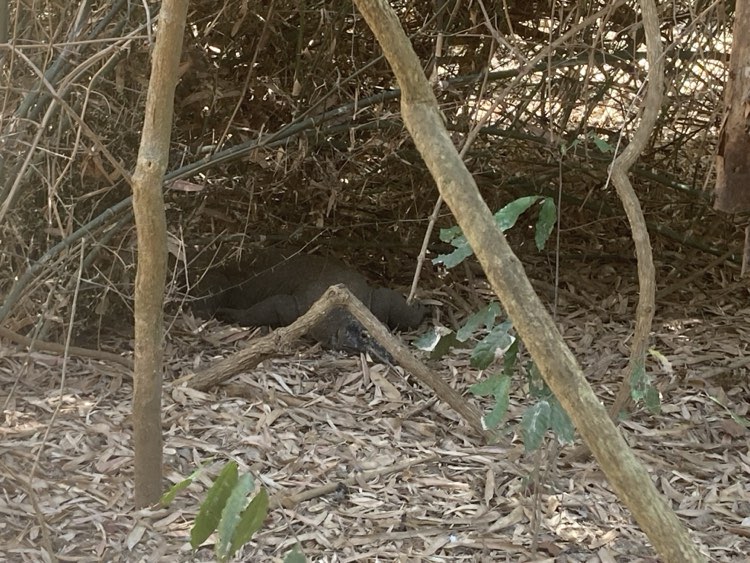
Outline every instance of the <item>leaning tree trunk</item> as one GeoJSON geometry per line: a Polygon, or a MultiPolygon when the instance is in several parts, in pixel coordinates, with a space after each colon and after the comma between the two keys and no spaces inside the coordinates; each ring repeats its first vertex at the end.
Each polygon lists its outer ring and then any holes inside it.
{"type": "Polygon", "coordinates": [[[513,253],[480,194],[473,178],[461,160],[447,132],[435,97],[423,73],[419,62],[394,12],[386,0],[354,0],[376,36],[399,82],[402,92],[402,113],[404,121],[439,189],[483,267],[493,288],[505,307],[544,378],[574,422],[617,493],[622,498],[665,561],[682,563],[704,560],[691,541],[686,530],[657,491],[645,469],[637,460],[585,379],[580,368],[541,301],[534,291],[519,260],[513,253]]]}

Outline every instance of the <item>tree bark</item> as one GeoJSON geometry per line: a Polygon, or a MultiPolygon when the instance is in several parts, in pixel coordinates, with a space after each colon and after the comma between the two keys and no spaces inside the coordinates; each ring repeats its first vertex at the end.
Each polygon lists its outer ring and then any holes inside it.
{"type": "Polygon", "coordinates": [[[135,339],[133,411],[134,441],[135,505],[141,507],[157,502],[161,494],[162,463],[161,404],[163,349],[163,302],[166,274],[167,247],[166,220],[162,190],[163,177],[167,167],[176,82],[187,9],[188,0],[165,0],[160,11],[142,134],[136,168],[133,178],[133,206],[137,232],[138,252],[135,294],[135,339]]]}
{"type": "Polygon", "coordinates": [[[737,1],[736,5],[729,73],[725,91],[725,116],[720,133],[717,157],[717,168],[715,208],[726,213],[738,213],[750,210],[750,140],[747,133],[750,128],[750,74],[748,70],[748,61],[750,57],[750,3],[737,1]]]}
{"type": "Polygon", "coordinates": [[[354,0],[377,38],[399,82],[402,92],[402,115],[417,147],[435,180],[442,196],[450,207],[485,271],[491,284],[510,316],[544,378],[574,422],[618,495],[631,510],[636,519],[665,561],[682,563],[704,560],[691,541],[689,535],[656,489],[649,475],[633,454],[589,386],[570,350],[564,342],[551,317],[534,291],[520,263],[495,223],[491,212],[481,197],[473,178],[459,157],[444,126],[436,99],[423,73],[419,62],[394,12],[386,0],[354,0]]]}

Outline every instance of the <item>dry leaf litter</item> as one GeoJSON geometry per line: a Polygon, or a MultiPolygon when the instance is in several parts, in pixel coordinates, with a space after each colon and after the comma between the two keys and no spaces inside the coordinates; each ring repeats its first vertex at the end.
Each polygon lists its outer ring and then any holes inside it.
{"type": "MultiPolygon", "coordinates": [[[[449,409],[400,370],[302,344],[206,393],[169,383],[232,353],[248,334],[211,322],[199,333],[189,317],[178,320],[168,335],[163,415],[165,481],[171,486],[205,465],[195,482],[167,508],[133,509],[131,378],[125,367],[79,358],[21,351],[4,341],[0,350],[0,376],[4,418],[0,431],[0,550],[5,561],[49,561],[44,548],[53,550],[58,561],[153,562],[213,560],[212,539],[195,553],[189,547],[189,530],[209,485],[227,460],[234,460],[277,498],[298,495],[296,504],[273,508],[262,530],[237,554],[236,561],[278,561],[298,543],[311,562],[395,561],[657,561],[647,539],[614,494],[596,463],[589,458],[566,464],[553,446],[531,454],[524,452],[517,425],[528,402],[520,378],[514,386],[507,426],[497,445],[486,445],[449,409]]],[[[650,358],[649,370],[662,396],[662,412],[654,415],[639,407],[622,425],[623,433],[701,549],[714,561],[746,561],[750,552],[750,488],[748,350],[750,339],[747,287],[712,278],[669,296],[653,326],[653,344],[659,359],[650,358]]],[[[614,397],[627,357],[636,288],[607,277],[616,271],[582,266],[560,283],[557,321],[598,395],[607,403],[614,397]],[[621,285],[614,294],[606,288],[621,285]]],[[[454,388],[464,390],[483,376],[469,365],[468,352],[458,350],[433,365],[454,388]]]]}

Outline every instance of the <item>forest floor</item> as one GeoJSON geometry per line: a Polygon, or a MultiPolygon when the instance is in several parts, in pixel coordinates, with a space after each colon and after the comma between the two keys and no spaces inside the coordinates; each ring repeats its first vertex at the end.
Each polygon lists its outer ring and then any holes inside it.
{"type": "MultiPolygon", "coordinates": [[[[167,507],[144,510],[133,509],[131,376],[125,367],[88,359],[25,351],[4,343],[0,347],[0,395],[4,416],[0,429],[0,554],[3,561],[52,561],[43,550],[50,547],[58,561],[212,561],[211,540],[194,553],[189,546],[189,531],[208,487],[228,459],[253,474],[272,496],[310,493],[309,498],[272,509],[265,525],[235,560],[279,561],[298,543],[309,561],[522,561],[609,562],[658,561],[648,541],[614,493],[593,458],[565,459],[581,442],[559,449],[549,443],[537,452],[525,453],[518,424],[530,402],[521,375],[514,383],[509,414],[498,444],[486,445],[457,415],[401,370],[303,344],[205,394],[170,382],[235,352],[250,333],[211,322],[199,333],[190,317],[181,317],[169,328],[163,412],[165,486],[179,482],[203,465],[203,473],[167,507]],[[327,484],[337,489],[326,495],[318,490],[327,484]]],[[[702,551],[713,561],[746,561],[750,550],[750,379],[750,303],[747,286],[710,270],[683,286],[662,284],[648,370],[662,398],[661,412],[655,415],[639,407],[620,425],[627,440],[702,551]]],[[[633,282],[623,282],[618,268],[579,263],[563,271],[555,319],[599,398],[609,404],[617,390],[627,359],[637,292],[633,282]]],[[[485,375],[469,366],[468,351],[456,350],[430,366],[461,393],[485,375]]],[[[489,402],[468,398],[487,413],[489,402]]],[[[437,300],[446,296],[439,289],[427,294],[437,300]]],[[[129,349],[127,338],[111,349],[129,349]]]]}

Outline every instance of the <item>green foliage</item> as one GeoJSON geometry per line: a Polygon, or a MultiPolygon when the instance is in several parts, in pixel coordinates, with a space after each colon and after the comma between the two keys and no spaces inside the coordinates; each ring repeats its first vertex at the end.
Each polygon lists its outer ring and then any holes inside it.
{"type": "Polygon", "coordinates": [[[240,477],[230,493],[223,508],[217,529],[218,535],[218,541],[215,547],[216,554],[220,560],[225,559],[233,552],[232,549],[241,514],[246,506],[248,495],[254,488],[254,480],[251,475],[245,474],[240,477]]]}
{"type": "MultiPolygon", "coordinates": [[[[570,419],[556,398],[546,385],[533,362],[529,362],[526,367],[529,394],[535,401],[523,414],[521,424],[521,433],[526,451],[532,451],[538,448],[548,430],[552,431],[562,443],[572,443],[574,436],[574,428],[570,419]]],[[[512,377],[516,369],[520,341],[516,339],[505,351],[503,357],[503,368],[501,373],[492,375],[482,381],[471,386],[469,391],[478,396],[492,396],[495,402],[493,409],[483,417],[484,427],[491,429],[498,428],[507,414],[512,377]]]]}
{"type": "Polygon", "coordinates": [[[205,541],[216,529],[221,519],[221,513],[238,479],[238,470],[236,462],[231,461],[224,468],[208,492],[206,498],[201,507],[195,523],[191,531],[191,546],[195,549],[205,541]]]}
{"type": "Polygon", "coordinates": [[[631,397],[636,403],[643,402],[644,406],[651,412],[655,414],[660,411],[660,402],[659,393],[653,385],[651,379],[647,373],[643,364],[638,364],[630,377],[631,393],[631,397]]]}
{"type": "Polygon", "coordinates": [[[480,327],[485,327],[489,329],[493,327],[496,319],[501,313],[500,304],[494,301],[490,304],[476,312],[469,317],[461,328],[456,334],[457,340],[464,342],[471,338],[480,327]]]}
{"type": "MultiPolygon", "coordinates": [[[[535,241],[538,249],[542,250],[554,228],[556,220],[556,205],[552,199],[540,196],[525,196],[517,199],[509,203],[494,214],[495,223],[503,232],[514,226],[520,216],[538,201],[542,201],[540,212],[535,231],[535,241]]],[[[474,253],[459,226],[440,230],[440,240],[452,245],[454,249],[451,253],[437,256],[432,262],[436,264],[442,263],[447,268],[453,268],[474,253]]]]}
{"type": "MultiPolygon", "coordinates": [[[[449,352],[453,347],[460,347],[476,333],[479,329],[483,327],[491,331],[495,326],[495,320],[502,313],[498,302],[491,302],[490,304],[471,315],[457,332],[449,331],[443,334],[438,333],[435,329],[431,329],[422,335],[414,344],[418,349],[430,352],[431,359],[439,359],[449,352]]],[[[472,363],[477,362],[480,367],[486,360],[488,365],[494,359],[495,349],[490,346],[493,341],[498,341],[498,345],[505,344],[510,345],[502,330],[498,329],[495,333],[484,338],[490,343],[485,343],[478,353],[476,347],[472,355],[472,363]]],[[[504,332],[507,333],[512,326],[508,323],[504,332]]]]}
{"type": "MultiPolygon", "coordinates": [[[[498,428],[506,417],[509,405],[512,377],[517,369],[519,342],[512,332],[511,321],[496,322],[502,312],[499,303],[493,302],[470,316],[458,331],[440,335],[435,330],[423,336],[416,344],[418,348],[431,351],[431,357],[438,358],[447,353],[450,349],[476,337],[479,331],[485,333],[474,346],[471,355],[471,366],[483,370],[487,369],[500,357],[504,358],[502,372],[489,375],[486,379],[470,387],[470,392],[478,396],[491,396],[494,400],[494,406],[483,418],[484,427],[491,429],[498,428]]],[[[571,442],[574,434],[573,424],[557,400],[545,385],[534,364],[530,363],[526,370],[529,375],[529,395],[537,401],[526,410],[522,418],[521,429],[526,449],[531,450],[538,448],[547,431],[552,430],[562,442],[571,442]]],[[[529,196],[516,199],[505,206],[494,215],[495,222],[502,232],[512,228],[520,216],[535,204],[541,202],[538,219],[535,228],[535,244],[541,251],[554,230],[557,217],[556,205],[552,199],[538,196],[529,196]]],[[[444,264],[448,268],[454,267],[474,253],[459,226],[441,230],[440,237],[442,241],[451,244],[454,250],[447,254],[438,256],[432,262],[444,264]]]]}
{"type": "Polygon", "coordinates": [[[469,389],[471,393],[479,396],[492,395],[495,401],[495,404],[488,414],[484,415],[482,421],[485,428],[494,429],[499,427],[507,414],[509,403],[509,396],[511,381],[511,377],[504,375],[493,375],[483,381],[473,385],[469,389]]]}
{"type": "Polygon", "coordinates": [[[161,505],[166,507],[171,503],[179,492],[187,488],[195,479],[209,464],[213,462],[213,457],[204,462],[190,475],[188,477],[177,483],[164,493],[160,499],[161,505]]]}
{"type": "Polygon", "coordinates": [[[510,397],[510,387],[512,379],[512,375],[518,354],[518,341],[516,340],[505,353],[504,358],[504,365],[502,373],[490,376],[486,379],[471,386],[468,390],[475,395],[480,396],[493,396],[495,404],[490,412],[483,417],[483,424],[485,428],[494,429],[499,427],[507,414],[510,397]]]}
{"type": "MultiPolygon", "coordinates": [[[[638,366],[631,375],[631,398],[637,403],[641,400],[648,411],[655,414],[660,412],[661,407],[659,394],[654,386],[651,378],[645,370],[645,366],[638,366]]],[[[657,361],[664,372],[670,375],[673,374],[673,369],[669,360],[660,352],[653,348],[649,348],[649,353],[657,361]]]]}
{"type": "Polygon", "coordinates": [[[452,331],[442,334],[434,328],[430,328],[414,341],[414,346],[419,349],[425,351],[430,352],[430,359],[437,360],[443,357],[454,347],[462,347],[462,343],[457,339],[456,334],[452,331]]]}
{"type": "Polygon", "coordinates": [[[479,369],[486,369],[490,366],[497,356],[502,356],[512,346],[516,339],[510,332],[512,325],[510,321],[506,321],[493,327],[488,334],[477,343],[472,352],[470,361],[472,366],[479,369]]]}
{"type": "Polygon", "coordinates": [[[521,425],[524,446],[527,451],[534,451],[539,447],[547,431],[551,430],[561,443],[571,443],[574,438],[574,427],[569,417],[544,381],[535,364],[530,362],[527,371],[527,378],[529,390],[529,394],[538,400],[523,415],[521,425]]]}
{"type": "Polygon", "coordinates": [[[305,563],[306,559],[304,555],[301,551],[298,545],[297,545],[286,555],[284,559],[284,563],[305,563]]]}
{"type": "MultiPolygon", "coordinates": [[[[216,558],[220,561],[226,561],[234,555],[238,549],[251,540],[253,536],[262,526],[268,514],[269,498],[266,490],[261,487],[248,503],[249,496],[255,488],[255,481],[250,474],[239,475],[237,463],[231,460],[224,467],[207,493],[191,530],[191,545],[195,550],[216,531],[217,541],[215,547],[216,558]]],[[[172,502],[178,493],[188,487],[211,461],[206,461],[188,477],[173,486],[161,499],[163,506],[172,502]]],[[[298,545],[284,557],[285,563],[304,563],[306,559],[298,545]]]]}
{"type": "Polygon", "coordinates": [[[545,198],[542,203],[535,231],[535,242],[538,250],[543,250],[545,244],[553,232],[557,217],[557,209],[554,201],[550,198],[545,198]]]}
{"type": "Polygon", "coordinates": [[[574,441],[575,435],[575,428],[568,414],[554,395],[551,395],[551,406],[550,429],[562,444],[570,444],[574,441]]]}
{"type": "Polygon", "coordinates": [[[440,234],[440,240],[444,242],[449,243],[454,247],[454,251],[447,255],[440,255],[433,260],[433,264],[443,263],[447,269],[454,267],[473,254],[473,251],[459,226],[455,226],[447,229],[441,229],[440,234]]]}
{"type": "Polygon", "coordinates": [[[268,496],[266,490],[262,488],[248,504],[247,501],[248,495],[254,488],[254,481],[251,476],[246,474],[240,478],[222,513],[222,519],[218,528],[219,541],[216,547],[217,554],[222,561],[230,557],[243,545],[248,542],[261,527],[267,515],[268,507],[268,496]]]}
{"type": "Polygon", "coordinates": [[[504,232],[514,226],[520,216],[534,204],[541,199],[550,199],[539,196],[526,196],[517,199],[511,202],[495,213],[494,218],[496,223],[500,229],[504,232]]]}
{"type": "Polygon", "coordinates": [[[226,561],[260,529],[267,515],[269,502],[267,492],[262,488],[248,503],[248,497],[255,488],[255,481],[250,474],[239,476],[236,462],[230,461],[223,469],[208,492],[191,531],[191,545],[195,550],[216,530],[218,538],[215,548],[217,558],[221,561],[226,561]]]}
{"type": "Polygon", "coordinates": [[[524,413],[522,417],[521,426],[524,446],[527,451],[534,451],[539,447],[547,429],[550,427],[551,413],[551,407],[549,402],[545,400],[540,400],[528,408],[524,413]]]}
{"type": "Polygon", "coordinates": [[[609,143],[600,137],[592,133],[588,136],[594,143],[596,147],[601,153],[606,154],[614,154],[615,150],[609,143]]]}
{"type": "Polygon", "coordinates": [[[560,150],[562,155],[566,155],[570,151],[578,146],[585,139],[591,140],[596,148],[599,152],[606,155],[615,153],[615,148],[604,139],[592,132],[589,132],[584,139],[580,138],[576,139],[568,145],[564,144],[560,145],[560,150]]]}
{"type": "MultiPolygon", "coordinates": [[[[630,391],[630,397],[635,404],[642,404],[650,413],[655,414],[659,413],[661,409],[661,402],[658,390],[654,387],[652,379],[647,372],[643,363],[636,365],[629,377],[630,391]]],[[[656,349],[650,348],[648,353],[655,358],[665,372],[669,374],[674,373],[671,364],[667,358],[656,349]]],[[[619,412],[617,416],[626,416],[627,412],[619,412]]]]}

